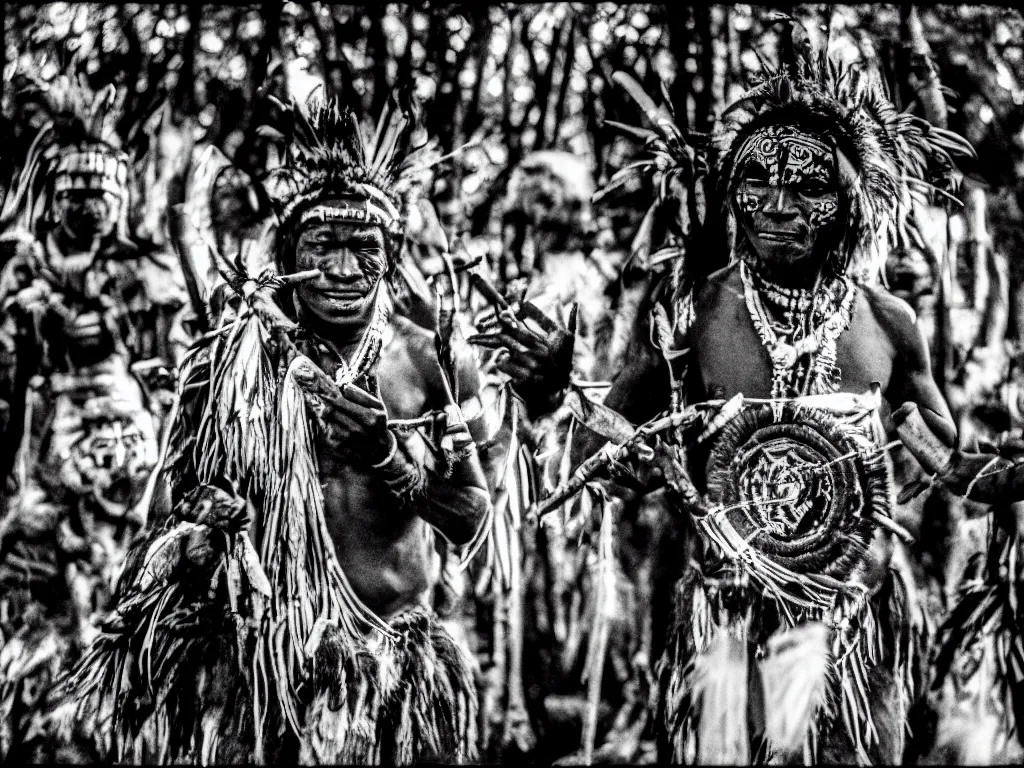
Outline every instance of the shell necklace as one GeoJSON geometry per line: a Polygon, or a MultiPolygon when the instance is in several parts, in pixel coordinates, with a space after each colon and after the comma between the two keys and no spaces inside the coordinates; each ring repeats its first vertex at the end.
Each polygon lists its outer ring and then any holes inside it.
{"type": "Polygon", "coordinates": [[[836,364],[837,353],[836,344],[838,338],[851,322],[856,286],[849,277],[840,277],[823,286],[816,292],[791,290],[768,284],[760,286],[754,282],[766,282],[753,274],[745,262],[741,261],[740,266],[745,302],[753,324],[771,360],[773,370],[772,383],[772,398],[792,397],[804,394],[825,394],[838,391],[841,373],[836,364]],[[784,308],[784,314],[793,318],[786,327],[774,321],[764,301],[764,294],[784,308]],[[800,378],[804,379],[802,387],[798,385],[800,378]],[[805,332],[796,339],[800,329],[805,332]]]}

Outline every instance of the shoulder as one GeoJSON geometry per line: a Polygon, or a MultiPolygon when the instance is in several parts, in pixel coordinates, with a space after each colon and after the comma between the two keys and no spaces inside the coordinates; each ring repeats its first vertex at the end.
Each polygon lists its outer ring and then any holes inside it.
{"type": "Polygon", "coordinates": [[[694,286],[693,291],[693,305],[694,319],[699,321],[701,317],[719,313],[726,304],[743,304],[743,286],[738,263],[734,263],[711,274],[694,286]]]}
{"type": "Polygon", "coordinates": [[[910,305],[881,286],[875,285],[858,285],[864,303],[891,342],[897,354],[903,357],[917,358],[928,353],[921,331],[917,325],[916,315],[910,305]]]}
{"type": "Polygon", "coordinates": [[[408,355],[413,364],[418,367],[435,357],[434,342],[434,333],[401,315],[393,315],[390,322],[392,335],[389,346],[398,346],[408,355]]]}
{"type": "Polygon", "coordinates": [[[111,261],[118,266],[120,270],[143,285],[158,304],[163,297],[187,296],[180,266],[175,256],[166,248],[147,241],[119,240],[111,261]]]}
{"type": "Polygon", "coordinates": [[[694,287],[694,301],[697,306],[704,305],[718,300],[723,294],[736,295],[742,295],[742,282],[738,262],[710,274],[694,287]]]}
{"type": "Polygon", "coordinates": [[[382,353],[380,371],[386,377],[400,379],[405,386],[418,389],[425,394],[428,402],[434,399],[432,395],[443,388],[440,369],[437,363],[433,332],[400,315],[392,316],[389,326],[390,333],[382,353]]]}
{"type": "Polygon", "coordinates": [[[883,287],[875,285],[862,285],[858,286],[865,303],[877,320],[889,331],[904,332],[912,332],[916,337],[916,316],[910,305],[903,300],[895,296],[883,287]]]}

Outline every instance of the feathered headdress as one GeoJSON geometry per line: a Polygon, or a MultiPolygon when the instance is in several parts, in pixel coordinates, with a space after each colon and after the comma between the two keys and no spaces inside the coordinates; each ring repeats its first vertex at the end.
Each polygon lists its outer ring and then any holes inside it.
{"type": "Polygon", "coordinates": [[[82,76],[61,75],[52,83],[44,85],[30,81],[20,91],[19,98],[31,122],[39,121],[35,138],[0,214],[0,230],[16,225],[32,233],[56,192],[78,189],[100,190],[115,205],[119,234],[127,238],[127,214],[129,195],[129,155],[122,150],[123,141],[117,129],[122,118],[125,92],[110,85],[95,92],[82,76]]]}
{"type": "Polygon", "coordinates": [[[960,178],[953,157],[974,155],[973,147],[958,134],[933,126],[922,118],[898,110],[889,98],[885,84],[876,70],[831,59],[822,51],[813,51],[805,29],[791,18],[783,29],[782,61],[776,69],[767,65],[752,89],[723,112],[712,139],[716,180],[716,202],[726,209],[736,182],[736,158],[745,140],[761,127],[782,123],[808,130],[824,138],[835,149],[846,216],[837,251],[846,273],[871,280],[881,272],[889,249],[920,240],[912,221],[914,201],[931,202],[937,197],[954,202],[960,178]]]}
{"type": "MultiPolygon", "coordinates": [[[[952,201],[960,180],[953,158],[975,154],[967,140],[894,106],[878,73],[859,64],[839,62],[812,48],[805,29],[791,18],[784,29],[781,63],[775,68],[767,65],[752,88],[723,112],[706,148],[709,177],[706,227],[732,233],[732,193],[736,184],[737,157],[746,140],[758,130],[772,124],[802,128],[823,137],[836,151],[846,219],[837,250],[846,273],[869,279],[880,273],[889,249],[909,241],[919,242],[913,222],[913,200],[930,201],[937,196],[952,201]]],[[[653,177],[657,198],[638,232],[637,241],[648,237],[656,212],[673,200],[680,213],[681,232],[689,232],[692,212],[704,218],[701,136],[687,136],[675,125],[668,110],[657,106],[627,74],[616,73],[615,79],[639,105],[654,127],[654,131],[613,124],[644,141],[648,156],[625,167],[598,193],[599,197],[636,175],[653,177]]],[[[668,255],[681,255],[679,246],[668,255]]]]}
{"type": "Polygon", "coordinates": [[[262,125],[257,132],[283,145],[282,164],[268,175],[263,184],[279,221],[280,231],[286,232],[311,219],[334,219],[381,226],[385,234],[392,263],[397,259],[404,230],[400,189],[401,170],[409,168],[410,140],[416,122],[411,100],[405,92],[393,92],[379,118],[374,132],[366,136],[353,110],[333,99],[325,99],[315,90],[303,105],[293,100],[287,106],[272,96],[267,97],[278,113],[277,125],[262,125]],[[345,201],[342,205],[317,205],[327,199],[345,201]]]}

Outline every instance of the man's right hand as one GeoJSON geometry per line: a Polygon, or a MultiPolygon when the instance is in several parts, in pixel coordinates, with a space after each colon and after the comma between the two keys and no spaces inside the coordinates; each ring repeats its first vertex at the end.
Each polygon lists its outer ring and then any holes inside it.
{"type": "Polygon", "coordinates": [[[295,379],[317,403],[316,409],[328,443],[336,448],[349,447],[353,454],[371,465],[379,463],[387,458],[394,446],[395,437],[388,428],[386,407],[378,398],[351,383],[338,387],[326,375],[307,368],[294,372],[295,379]]]}

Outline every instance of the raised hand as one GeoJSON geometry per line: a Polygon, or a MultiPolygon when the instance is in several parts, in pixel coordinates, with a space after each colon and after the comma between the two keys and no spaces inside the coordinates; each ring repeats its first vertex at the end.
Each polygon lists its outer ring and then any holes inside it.
{"type": "Polygon", "coordinates": [[[554,409],[563,390],[568,386],[571,372],[579,305],[573,304],[567,329],[561,328],[530,302],[523,301],[517,311],[501,310],[484,327],[482,332],[469,337],[468,342],[487,349],[503,350],[497,359],[496,368],[509,376],[513,387],[526,403],[531,415],[537,416],[554,409]],[[543,332],[538,333],[527,326],[526,320],[532,320],[543,332]]]}

